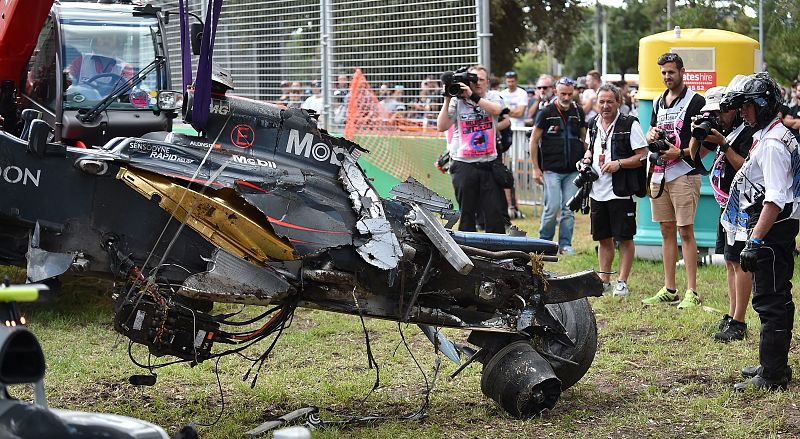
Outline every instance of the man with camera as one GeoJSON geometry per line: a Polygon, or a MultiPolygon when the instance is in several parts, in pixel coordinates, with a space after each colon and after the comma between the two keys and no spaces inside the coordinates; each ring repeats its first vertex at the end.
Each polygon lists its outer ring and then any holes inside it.
{"type": "Polygon", "coordinates": [[[697,307],[702,303],[696,290],[697,250],[693,227],[696,210],[699,201],[701,181],[700,176],[690,152],[691,118],[699,113],[705,102],[704,98],[690,90],[683,82],[684,66],[681,57],[674,53],[666,53],[658,58],[663,82],[668,89],[654,101],[651,125],[646,137],[650,153],[649,160],[654,163],[650,186],[652,220],[659,223],[662,237],[664,280],[664,286],[653,296],[641,301],[647,305],[663,303],[676,303],[680,298],[677,291],[675,276],[677,257],[677,233],[680,233],[687,277],[687,289],[677,308],[682,309],[697,307]]]}
{"type": "Polygon", "coordinates": [[[636,204],[634,196],[644,196],[646,192],[646,179],[641,160],[646,152],[644,134],[636,117],[621,114],[619,110],[622,100],[621,92],[615,85],[603,84],[597,91],[597,103],[601,113],[590,120],[586,140],[589,148],[577,166],[584,180],[593,180],[590,194],[591,226],[592,239],[599,242],[598,254],[600,274],[605,290],[610,289],[610,274],[614,256],[614,241],[618,241],[620,254],[619,275],[613,290],[613,296],[624,296],[630,293],[627,282],[634,256],[633,236],[636,232],[636,204]]]}
{"type": "MultiPolygon", "coordinates": [[[[744,122],[736,109],[721,110],[720,103],[727,89],[733,89],[739,81],[746,77],[738,74],[727,87],[714,87],[706,91],[706,104],[701,110],[701,114],[694,119],[692,134],[692,157],[699,147],[716,152],[709,178],[715,197],[720,206],[724,209],[728,201],[728,196],[735,173],[743,164],[752,145],[754,129],[744,122]]],[[[743,272],[739,262],[741,252],[745,244],[746,234],[726,233],[721,223],[719,224],[715,254],[723,254],[726,264],[729,306],[729,311],[722,319],[719,326],[719,331],[714,334],[714,339],[724,342],[744,339],[748,333],[745,321],[745,313],[749,303],[752,284],[752,278],[750,274],[743,272]]]]}
{"type": "Polygon", "coordinates": [[[739,109],[741,116],[755,131],[748,157],[733,179],[728,201],[721,220],[727,232],[748,234],[748,238],[740,256],[741,269],[753,273],[753,307],[758,312],[761,322],[759,353],[760,366],[744,368],[741,374],[752,379],[734,386],[737,391],[753,388],[772,390],[786,389],[791,378],[788,356],[792,334],[795,307],[792,299],[791,282],[794,267],[793,250],[799,227],[797,219],[800,215],[800,199],[796,195],[799,189],[797,169],[793,166],[800,158],[798,141],[778,117],[780,94],[778,86],[768,74],[762,72],[748,77],[727,91],[720,104],[721,110],[739,109]]]}
{"type": "Polygon", "coordinates": [[[546,240],[553,240],[555,234],[556,218],[560,210],[558,243],[561,253],[568,255],[573,254],[572,241],[574,222],[574,215],[567,205],[567,201],[574,197],[578,190],[573,182],[578,175],[574,164],[583,157],[586,147],[583,140],[586,132],[585,120],[583,110],[573,102],[574,81],[567,77],[561,77],[556,86],[557,100],[538,112],[530,142],[531,159],[533,164],[533,178],[539,184],[544,186],[544,211],[542,216],[539,237],[546,240]]]}
{"type": "Polygon", "coordinates": [[[502,111],[502,100],[497,93],[488,91],[488,73],[483,66],[472,66],[468,70],[464,69],[454,72],[447,72],[442,75],[444,90],[444,102],[437,119],[437,129],[441,132],[447,131],[448,151],[451,159],[450,172],[457,201],[461,211],[459,231],[476,231],[476,213],[483,211],[486,233],[505,233],[503,195],[492,170],[492,162],[497,158],[496,137],[496,119],[502,111]]]}

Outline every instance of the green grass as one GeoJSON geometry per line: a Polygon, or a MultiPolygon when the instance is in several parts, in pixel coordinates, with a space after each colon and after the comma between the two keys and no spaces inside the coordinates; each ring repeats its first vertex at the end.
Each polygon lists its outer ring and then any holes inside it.
{"type": "MultiPolygon", "coordinates": [[[[721,312],[702,310],[679,311],[674,307],[643,308],[639,300],[659,289],[663,281],[661,263],[635,261],[630,280],[631,297],[591,299],[599,326],[599,349],[591,370],[576,386],[564,392],[556,408],[543,416],[523,421],[510,418],[480,391],[480,365],[473,365],[452,382],[446,378],[456,368],[445,359],[424,421],[389,420],[373,424],[314,432],[316,438],[360,437],[379,438],[545,437],[566,438],[713,437],[740,438],[800,436],[800,412],[797,408],[798,386],[792,383],[789,392],[732,394],[730,388],[739,378],[739,368],[757,363],[758,318],[751,308],[747,316],[750,339],[727,345],[713,342],[710,335],[727,306],[724,267],[704,267],[699,270],[698,289],[706,305],[721,312]]],[[[254,388],[241,379],[250,363],[238,357],[223,358],[219,366],[226,407],[222,419],[213,427],[201,427],[202,438],[234,438],[265,420],[311,404],[323,408],[324,420],[346,415],[383,415],[398,417],[415,411],[421,404],[424,381],[404,347],[395,351],[400,339],[396,323],[367,319],[376,358],[381,368],[381,387],[362,405],[376,376],[368,367],[360,324],[356,318],[318,311],[299,310],[291,328],[285,332],[254,388]]],[[[159,370],[155,387],[135,388],[126,383],[129,375],[142,372],[127,359],[127,343],[118,339],[112,328],[112,305],[108,289],[91,283],[67,286],[62,296],[50,304],[24,307],[48,359],[47,394],[52,407],[99,411],[140,417],[174,431],[188,422],[212,423],[221,407],[213,361],[191,368],[182,364],[159,370]]],[[[588,235],[588,217],[580,216],[576,221],[575,246],[578,253],[548,268],[565,273],[596,266],[595,248],[588,235]]],[[[413,325],[404,331],[410,346],[430,378],[435,358],[430,344],[413,325]]],[[[535,237],[539,222],[527,208],[528,219],[517,223],[535,237]]],[[[790,364],[798,370],[798,349],[796,341],[790,355],[790,364]]],[[[452,339],[464,340],[466,333],[447,330],[452,339]]],[[[685,285],[684,270],[678,269],[678,286],[685,285]]],[[[11,392],[25,396],[30,391],[16,387],[11,392]]],[[[137,357],[146,361],[145,350],[136,348],[137,357]]]]}

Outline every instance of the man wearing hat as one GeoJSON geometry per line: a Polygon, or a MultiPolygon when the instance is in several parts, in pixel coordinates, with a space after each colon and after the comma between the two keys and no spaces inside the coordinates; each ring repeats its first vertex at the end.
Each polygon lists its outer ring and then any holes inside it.
{"type": "MultiPolygon", "coordinates": [[[[693,134],[697,134],[689,144],[694,157],[698,147],[702,145],[701,156],[710,151],[714,151],[715,155],[709,178],[716,199],[722,208],[726,206],[731,185],[736,171],[740,169],[746,158],[752,145],[754,129],[746,124],[736,109],[721,111],[720,103],[727,89],[735,86],[745,76],[737,75],[727,87],[713,87],[706,91],[706,103],[700,111],[701,118],[693,122],[693,134]],[[705,125],[699,124],[701,120],[708,119],[707,115],[718,118],[718,127],[707,130],[705,125]]],[[[713,336],[715,340],[726,342],[745,339],[747,332],[745,313],[749,303],[752,286],[751,274],[743,272],[739,261],[741,252],[745,245],[746,235],[736,236],[734,230],[727,234],[721,223],[718,230],[715,254],[723,254],[726,262],[729,309],[720,322],[718,331],[713,336]]]]}
{"type": "Polygon", "coordinates": [[[509,114],[512,128],[523,128],[525,125],[525,113],[528,103],[528,95],[526,91],[517,86],[517,74],[513,71],[509,71],[505,73],[506,89],[500,92],[500,95],[503,100],[504,106],[510,109],[509,114]]]}

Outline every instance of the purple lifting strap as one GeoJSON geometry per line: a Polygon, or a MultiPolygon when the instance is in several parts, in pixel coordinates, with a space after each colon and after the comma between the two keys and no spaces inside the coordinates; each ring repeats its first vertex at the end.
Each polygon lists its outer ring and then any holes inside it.
{"type": "Polygon", "coordinates": [[[208,121],[211,96],[211,82],[213,47],[215,39],[215,35],[223,0],[209,0],[204,27],[200,54],[198,62],[197,71],[194,87],[194,98],[192,112],[192,125],[198,132],[203,131],[208,121]]]}

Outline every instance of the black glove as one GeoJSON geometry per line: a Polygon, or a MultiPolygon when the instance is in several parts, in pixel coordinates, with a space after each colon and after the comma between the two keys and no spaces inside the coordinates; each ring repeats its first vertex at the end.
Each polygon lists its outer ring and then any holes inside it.
{"type": "Polygon", "coordinates": [[[743,271],[748,272],[754,272],[758,270],[758,261],[759,253],[763,248],[763,241],[759,242],[755,242],[751,240],[747,240],[745,246],[740,255],[740,264],[743,271]]]}

